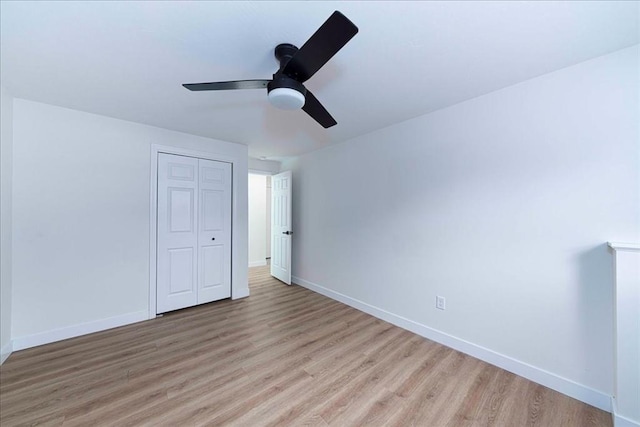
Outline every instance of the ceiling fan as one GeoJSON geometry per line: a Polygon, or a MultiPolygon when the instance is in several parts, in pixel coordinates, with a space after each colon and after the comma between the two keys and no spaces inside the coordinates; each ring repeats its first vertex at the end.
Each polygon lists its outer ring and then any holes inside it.
{"type": "Polygon", "coordinates": [[[326,129],[337,124],[335,120],[312,93],[302,84],[310,78],[323,66],[352,38],[357,34],[358,28],[340,12],[335,11],[309,39],[300,49],[291,44],[279,44],[275,49],[275,56],[280,64],[279,70],[274,74],[272,80],[247,80],[183,84],[184,87],[192,91],[251,89],[267,88],[268,98],[272,105],[282,109],[296,109],[300,108],[326,129]]]}

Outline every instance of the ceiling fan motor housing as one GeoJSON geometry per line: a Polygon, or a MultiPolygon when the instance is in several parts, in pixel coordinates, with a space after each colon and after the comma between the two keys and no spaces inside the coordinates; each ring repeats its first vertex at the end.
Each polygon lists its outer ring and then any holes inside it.
{"type": "Polygon", "coordinates": [[[279,70],[273,75],[273,79],[267,84],[268,96],[270,103],[278,108],[288,110],[300,109],[305,105],[306,89],[302,83],[287,75],[282,72],[286,65],[296,53],[298,49],[295,45],[284,43],[276,46],[274,53],[276,58],[280,64],[279,70]]]}
{"type": "Polygon", "coordinates": [[[279,61],[280,65],[280,69],[283,69],[284,67],[295,54],[299,49],[295,45],[287,43],[283,43],[278,45],[277,45],[274,51],[275,57],[279,61]]]}
{"type": "Polygon", "coordinates": [[[273,75],[273,79],[267,85],[268,92],[278,88],[283,88],[292,89],[302,94],[303,96],[306,95],[306,89],[303,84],[279,72],[273,75]]]}
{"type": "Polygon", "coordinates": [[[299,109],[303,107],[305,103],[306,89],[303,84],[279,72],[277,72],[267,86],[269,100],[271,104],[280,109],[290,110],[299,109]]]}

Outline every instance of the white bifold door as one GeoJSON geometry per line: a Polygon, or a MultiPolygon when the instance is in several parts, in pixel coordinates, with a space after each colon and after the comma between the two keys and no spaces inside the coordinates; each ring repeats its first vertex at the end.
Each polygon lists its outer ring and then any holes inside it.
{"type": "Polygon", "coordinates": [[[291,284],[291,241],[293,232],[291,218],[292,180],[292,175],[290,170],[282,173],[272,176],[271,223],[271,275],[289,285],[291,284]]]}
{"type": "Polygon", "coordinates": [[[157,232],[157,285],[156,304],[157,314],[231,297],[231,163],[160,153],[158,157],[157,232]]]}

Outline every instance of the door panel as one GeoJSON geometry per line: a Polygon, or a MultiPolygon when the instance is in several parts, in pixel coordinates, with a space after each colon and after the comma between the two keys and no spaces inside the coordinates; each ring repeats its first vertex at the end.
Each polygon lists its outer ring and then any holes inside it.
{"type": "Polygon", "coordinates": [[[181,188],[170,187],[168,188],[169,221],[169,232],[193,232],[194,230],[193,224],[195,217],[194,202],[195,204],[194,190],[181,188]]]}
{"type": "Polygon", "coordinates": [[[272,200],[271,240],[272,244],[271,263],[271,275],[287,284],[291,284],[291,239],[292,235],[291,220],[291,205],[292,179],[290,170],[280,174],[272,176],[272,188],[271,192],[272,200]]]}
{"type": "Polygon", "coordinates": [[[222,162],[199,159],[199,179],[200,208],[198,239],[199,262],[198,291],[198,304],[231,297],[231,175],[231,164],[222,162]]]}
{"type": "Polygon", "coordinates": [[[197,159],[165,154],[158,154],[158,193],[157,272],[157,289],[156,300],[157,314],[194,305],[197,301],[196,279],[197,275],[197,243],[196,216],[198,203],[197,196],[197,176],[198,164],[197,159]]]}
{"type": "Polygon", "coordinates": [[[203,231],[210,231],[210,232],[223,230],[224,226],[224,214],[223,210],[225,206],[224,199],[224,191],[212,190],[202,190],[201,192],[202,196],[201,201],[203,208],[204,217],[202,218],[203,224],[203,231]]]}
{"type": "Polygon", "coordinates": [[[189,247],[189,248],[168,249],[169,259],[168,265],[169,273],[169,296],[185,293],[194,292],[195,290],[193,286],[194,282],[193,271],[192,267],[195,261],[193,248],[189,247]]]}
{"type": "Polygon", "coordinates": [[[208,288],[218,286],[222,286],[224,283],[223,275],[224,269],[224,246],[209,246],[202,249],[202,258],[203,266],[202,270],[203,274],[202,281],[202,288],[208,288]]]}
{"type": "Polygon", "coordinates": [[[169,161],[168,168],[169,178],[172,180],[183,180],[193,182],[195,182],[194,177],[195,172],[196,172],[195,168],[191,165],[177,163],[186,157],[178,156],[173,156],[179,158],[174,162],[169,161]]]}

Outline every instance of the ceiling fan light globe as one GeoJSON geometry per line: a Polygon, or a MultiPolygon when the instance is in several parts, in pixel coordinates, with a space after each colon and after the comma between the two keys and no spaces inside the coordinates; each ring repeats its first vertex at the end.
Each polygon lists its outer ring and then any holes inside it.
{"type": "Polygon", "coordinates": [[[291,88],[277,88],[269,91],[268,96],[270,103],[277,108],[287,110],[294,110],[302,108],[305,103],[305,98],[303,94],[291,88]]]}

